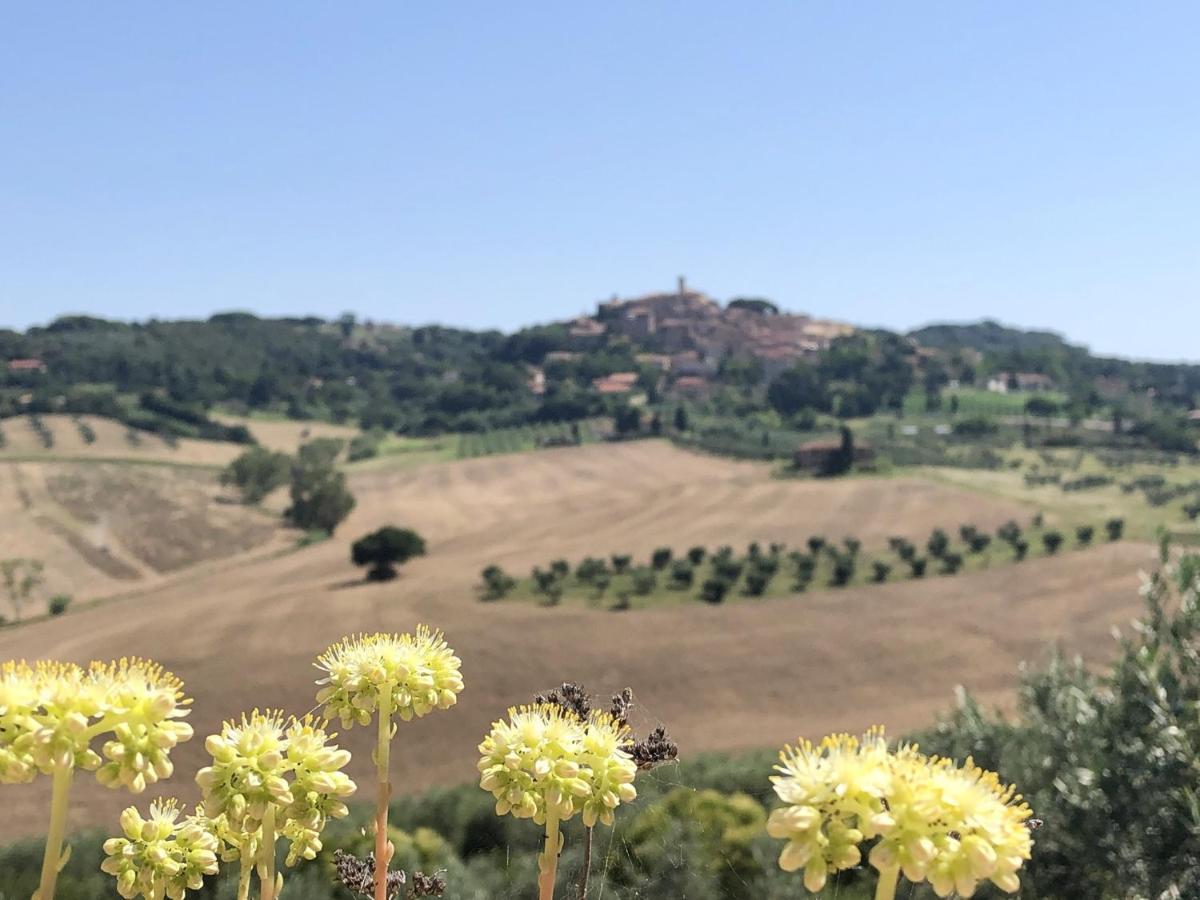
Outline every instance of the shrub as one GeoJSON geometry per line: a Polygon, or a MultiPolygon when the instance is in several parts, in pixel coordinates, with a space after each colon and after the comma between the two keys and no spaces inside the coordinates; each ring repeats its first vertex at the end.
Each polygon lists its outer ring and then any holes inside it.
{"type": "Polygon", "coordinates": [[[891,572],[891,565],[883,561],[877,560],[872,563],[872,573],[871,577],[873,582],[880,583],[886,582],[891,572]]]}
{"type": "Polygon", "coordinates": [[[1102,475],[1086,475],[1075,479],[1062,482],[1061,489],[1068,492],[1088,490],[1108,486],[1114,483],[1113,477],[1102,475]]]}
{"type": "Polygon", "coordinates": [[[1028,542],[1022,539],[1019,539],[1012,544],[1014,555],[1014,559],[1017,561],[1021,561],[1025,559],[1029,548],[1028,542]]]}
{"type": "Polygon", "coordinates": [[[550,562],[549,568],[556,578],[560,579],[564,579],[570,574],[570,566],[567,560],[563,559],[557,559],[550,562]]]}
{"type": "Polygon", "coordinates": [[[57,616],[63,614],[71,604],[73,598],[69,595],[60,593],[53,596],[48,600],[48,613],[52,616],[57,616]]]}
{"type": "Polygon", "coordinates": [[[504,572],[502,568],[494,564],[488,566],[482,571],[481,575],[484,586],[484,598],[491,600],[501,599],[513,590],[516,585],[516,580],[504,572]]]}
{"type": "Polygon", "coordinates": [[[948,552],[941,558],[943,574],[956,574],[961,568],[963,564],[963,559],[962,555],[958,553],[948,552]]]}
{"type": "Polygon", "coordinates": [[[629,569],[632,559],[629,554],[612,554],[610,557],[615,572],[619,574],[625,573],[629,569]]]}
{"type": "Polygon", "coordinates": [[[633,593],[639,596],[646,596],[653,592],[657,584],[657,574],[655,570],[650,568],[639,568],[632,574],[632,587],[633,593]]]}
{"type": "Polygon", "coordinates": [[[1116,541],[1122,538],[1124,530],[1124,518],[1115,517],[1109,519],[1105,524],[1107,536],[1110,541],[1116,541]]]}
{"type": "Polygon", "coordinates": [[[911,570],[912,577],[918,579],[924,577],[926,573],[928,560],[923,557],[913,557],[908,563],[911,570]]]}
{"type": "Polygon", "coordinates": [[[1043,527],[1044,523],[1044,514],[1041,512],[1037,512],[1032,518],[1032,527],[1039,529],[1043,527]]]}
{"type": "Polygon", "coordinates": [[[81,438],[88,445],[95,444],[97,437],[96,432],[92,426],[81,420],[77,420],[76,425],[81,438]]]}
{"type": "Polygon", "coordinates": [[[1060,547],[1063,541],[1063,536],[1058,530],[1052,530],[1045,532],[1042,536],[1042,542],[1047,553],[1052,555],[1056,553],[1060,547]]]}
{"type": "Polygon", "coordinates": [[[843,544],[847,553],[852,557],[856,557],[861,549],[861,541],[854,537],[848,537],[844,539],[843,544]]]}
{"type": "Polygon", "coordinates": [[[996,422],[990,418],[980,415],[975,415],[962,418],[954,423],[953,428],[954,434],[963,437],[969,437],[973,438],[984,437],[995,433],[998,429],[996,422]]]}
{"type": "Polygon", "coordinates": [[[554,572],[550,570],[535,566],[531,573],[534,583],[534,590],[540,593],[546,593],[559,580],[554,572]]]}
{"type": "Polygon", "coordinates": [[[1081,525],[1076,528],[1076,536],[1078,541],[1081,546],[1086,546],[1090,544],[1093,538],[1095,529],[1092,525],[1081,525]]]}
{"type": "Polygon", "coordinates": [[[848,554],[840,554],[835,558],[831,574],[830,584],[835,587],[842,587],[846,585],[853,579],[856,569],[856,559],[848,554]]]}
{"type": "Polygon", "coordinates": [[[940,558],[946,554],[949,548],[949,538],[944,530],[937,528],[932,532],[927,542],[926,547],[928,553],[931,557],[940,558]]]}
{"type": "Polygon", "coordinates": [[[712,604],[718,604],[723,602],[732,585],[731,582],[723,578],[714,576],[709,578],[704,581],[701,587],[701,599],[706,602],[712,604]]]}
{"type": "Polygon", "coordinates": [[[826,544],[826,541],[824,537],[819,535],[815,535],[807,538],[807,545],[811,553],[815,555],[821,551],[826,544]]]}
{"type": "Polygon", "coordinates": [[[373,458],[379,456],[380,446],[387,434],[381,430],[374,429],[357,435],[351,439],[347,452],[347,460],[353,462],[373,458]]]}
{"type": "Polygon", "coordinates": [[[564,587],[561,581],[556,580],[549,583],[542,592],[543,597],[541,601],[541,605],[546,606],[555,606],[560,605],[564,591],[564,587]]]}
{"type": "Polygon", "coordinates": [[[687,551],[687,557],[693,566],[699,566],[704,560],[707,554],[706,548],[702,546],[694,546],[687,551]]]}
{"type": "Polygon", "coordinates": [[[424,555],[427,548],[422,537],[413,529],[385,526],[364,536],[351,545],[351,559],[355,566],[370,566],[366,576],[369,580],[380,581],[394,579],[397,575],[396,567],[414,557],[424,555]]]}
{"type": "Polygon", "coordinates": [[[985,533],[980,532],[973,535],[968,544],[968,548],[970,552],[977,555],[983,552],[990,544],[992,539],[991,536],[985,533]]]}
{"type": "Polygon", "coordinates": [[[713,564],[713,572],[717,576],[732,583],[736,581],[741,575],[745,564],[738,560],[723,558],[715,558],[713,564]]]}
{"type": "Polygon", "coordinates": [[[685,589],[692,586],[694,579],[694,566],[686,559],[674,561],[671,567],[670,572],[671,586],[678,589],[685,589]]]}
{"type": "Polygon", "coordinates": [[[1113,665],[1094,666],[1056,656],[1044,667],[1023,672],[1015,716],[992,713],[968,695],[961,696],[957,709],[931,732],[916,736],[922,750],[956,758],[971,754],[979,765],[1003,771],[1005,780],[1014,780],[1041,821],[1032,860],[1021,878],[1021,896],[1044,898],[1200,897],[1200,843],[1192,785],[1199,760],[1200,722],[1193,712],[1200,689],[1200,672],[1195,665],[1195,648],[1200,637],[1200,606],[1184,599],[1200,561],[1193,556],[1147,580],[1143,622],[1122,638],[1113,665]]]}
{"type": "Polygon", "coordinates": [[[1197,500],[1184,505],[1183,510],[1186,517],[1191,520],[1195,520],[1200,517],[1200,500],[1197,500]]]}
{"type": "Polygon", "coordinates": [[[1013,520],[1009,520],[998,528],[996,533],[998,538],[1007,543],[1013,545],[1021,539],[1022,530],[1018,523],[1013,520]]]}
{"type": "Polygon", "coordinates": [[[586,583],[593,582],[599,576],[607,572],[607,565],[603,559],[595,557],[585,557],[577,566],[575,572],[575,577],[580,581],[586,583]]]}
{"type": "Polygon", "coordinates": [[[976,526],[970,524],[966,524],[959,527],[959,532],[960,538],[964,543],[969,545],[973,539],[980,533],[976,526]]]}
{"type": "Polygon", "coordinates": [[[239,491],[243,503],[256,504],[273,491],[287,483],[291,473],[292,459],[286,453],[272,451],[256,446],[240,454],[221,472],[220,481],[222,485],[235,487],[239,491]]]}
{"type": "Polygon", "coordinates": [[[654,550],[651,557],[651,566],[656,570],[663,570],[668,566],[672,559],[672,549],[668,547],[661,547],[654,550]]]}
{"type": "Polygon", "coordinates": [[[766,573],[759,569],[753,569],[746,576],[743,589],[744,593],[749,596],[761,596],[765,593],[771,577],[766,573]]]}

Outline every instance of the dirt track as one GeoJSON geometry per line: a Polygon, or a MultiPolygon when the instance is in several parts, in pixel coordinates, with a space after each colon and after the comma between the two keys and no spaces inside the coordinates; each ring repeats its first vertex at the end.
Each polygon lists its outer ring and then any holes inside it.
{"type": "MultiPolygon", "coordinates": [[[[796,545],[810,534],[857,535],[869,544],[894,533],[923,538],[933,526],[988,525],[1030,512],[1022,506],[914,479],[859,479],[829,483],[774,481],[765,468],[690,455],[658,442],[570,449],[355,476],[359,506],[334,540],[291,555],[195,575],[132,598],[0,634],[0,658],[53,656],[81,661],[133,653],[154,656],[183,677],[195,698],[197,739],[176,751],[178,772],[193,772],[203,757],[203,738],[224,718],[258,705],[304,712],[312,706],[312,657],[347,631],[408,629],[420,620],[443,628],[463,658],[467,689],[458,708],[402,727],[395,759],[399,789],[471,779],[475,747],[486,725],[507,706],[568,677],[600,692],[631,685],[642,702],[643,722],[666,721],[685,752],[775,744],[806,734],[883,723],[896,733],[920,726],[952,702],[952,687],[963,682],[989,702],[1009,699],[1019,661],[1042,657],[1053,640],[1102,660],[1111,652],[1110,629],[1138,612],[1137,569],[1150,563],[1150,548],[1122,543],[975,574],[708,607],[698,604],[630,614],[515,604],[480,604],[473,593],[479,569],[492,561],[517,569],[553,558],[625,550],[644,555],[653,547],[782,540],[796,545]],[[391,521],[414,525],[429,538],[431,552],[391,585],[362,585],[348,563],[348,543],[368,528],[391,521]]],[[[0,823],[0,838],[39,830],[47,785],[1,788],[9,814],[0,823]]],[[[111,820],[130,798],[81,779],[73,801],[72,824],[111,820]]],[[[358,729],[347,735],[356,776],[369,777],[369,735],[358,729]]],[[[193,796],[188,778],[181,774],[163,790],[193,796]]]]}

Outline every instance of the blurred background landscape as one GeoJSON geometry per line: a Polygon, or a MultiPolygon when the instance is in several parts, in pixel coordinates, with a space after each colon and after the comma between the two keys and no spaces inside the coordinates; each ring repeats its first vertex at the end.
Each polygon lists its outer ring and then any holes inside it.
{"type": "MultiPolygon", "coordinates": [[[[475,774],[478,741],[505,709],[571,680],[603,697],[631,686],[637,731],[667,725],[681,758],[639,777],[639,798],[598,841],[591,897],[809,897],[765,833],[771,765],[784,742],[877,726],[960,760],[971,755],[1021,787],[1042,823],[1020,897],[1200,897],[1195,547],[1200,546],[1200,256],[1196,10],[941,6],[847,10],[775,3],[738,12],[705,5],[595,10],[212,9],[30,10],[14,13],[4,36],[0,215],[0,660],[154,658],[186,682],[197,738],[173,753],[178,776],[150,789],[194,802],[206,735],[251,708],[313,709],[313,657],[344,634],[439,627],[462,658],[466,689],[454,711],[403,727],[394,752],[394,837],[401,866],[446,870],[449,898],[531,896],[538,833],[497,817],[475,774]]],[[[99,849],[130,797],[84,779],[74,787],[69,816],[75,850],[59,881],[59,899],[116,896],[99,849]]],[[[28,897],[37,885],[49,784],[0,786],[0,899],[28,897]]],[[[350,897],[332,884],[332,852],[369,850],[366,804],[330,828],[322,855],[288,876],[288,900],[350,897]]],[[[369,780],[371,735],[345,732],[354,777],[369,780]]],[[[822,896],[868,897],[862,872],[846,872],[822,896]]],[[[565,872],[584,864],[569,833],[565,872]]],[[[234,897],[229,878],[199,896],[234,897]]]]}

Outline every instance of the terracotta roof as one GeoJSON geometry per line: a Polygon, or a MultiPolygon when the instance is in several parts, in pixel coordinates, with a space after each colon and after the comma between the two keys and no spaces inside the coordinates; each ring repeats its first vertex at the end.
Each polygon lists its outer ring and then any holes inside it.
{"type": "Polygon", "coordinates": [[[27,358],[25,359],[13,359],[8,362],[8,369],[11,371],[45,371],[46,365],[41,359],[33,358],[27,358]]]}

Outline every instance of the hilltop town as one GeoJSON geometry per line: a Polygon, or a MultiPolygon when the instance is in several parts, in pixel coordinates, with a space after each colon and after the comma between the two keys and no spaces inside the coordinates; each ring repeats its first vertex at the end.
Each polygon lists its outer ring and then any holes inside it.
{"type": "MultiPolygon", "coordinates": [[[[570,349],[549,354],[546,363],[570,361],[616,337],[625,337],[644,351],[636,356],[638,363],[672,375],[676,393],[697,395],[706,391],[723,358],[736,357],[755,360],[760,365],[763,378],[769,381],[799,360],[818,356],[835,338],[854,334],[855,328],[849,324],[780,310],[773,302],[760,299],[737,298],[724,305],[704,292],[689,288],[683,275],[679,277],[676,290],[625,299],[617,297],[598,303],[595,315],[582,315],[567,323],[570,349]]],[[[600,393],[624,393],[631,389],[637,373],[616,373],[596,379],[594,385],[600,393]]]]}

